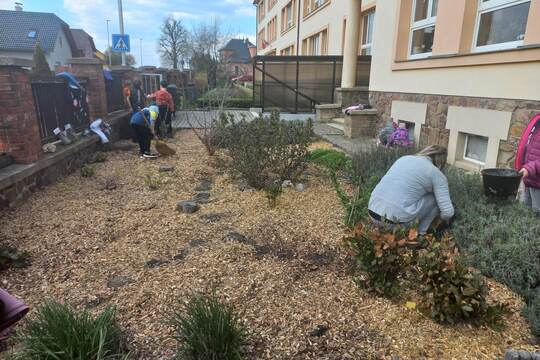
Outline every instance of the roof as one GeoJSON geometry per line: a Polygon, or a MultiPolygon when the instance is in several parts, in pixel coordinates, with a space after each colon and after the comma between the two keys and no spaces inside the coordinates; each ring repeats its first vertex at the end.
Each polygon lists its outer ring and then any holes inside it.
{"type": "Polygon", "coordinates": [[[248,62],[251,60],[251,56],[249,50],[250,47],[256,47],[247,39],[231,39],[224,47],[219,50],[220,52],[225,51],[229,51],[233,53],[226,59],[230,62],[248,62]]]}
{"type": "Polygon", "coordinates": [[[82,51],[81,56],[91,58],[95,57],[96,48],[92,37],[82,29],[70,29],[76,45],[78,49],[82,51]]]}
{"type": "Polygon", "coordinates": [[[74,56],[77,54],[77,48],[67,24],[54,14],[48,13],[21,11],[0,10],[0,50],[24,51],[33,52],[37,41],[46,53],[54,50],[59,31],[64,31],[74,56]],[[30,31],[35,31],[35,38],[29,38],[30,31]]]}

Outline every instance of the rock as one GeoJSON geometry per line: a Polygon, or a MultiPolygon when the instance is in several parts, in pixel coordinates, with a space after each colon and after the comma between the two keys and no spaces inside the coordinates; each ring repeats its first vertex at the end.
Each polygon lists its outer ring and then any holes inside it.
{"type": "Polygon", "coordinates": [[[173,257],[173,260],[177,261],[181,261],[185,259],[186,258],[188,254],[188,250],[184,249],[181,252],[173,257]]]}
{"type": "Polygon", "coordinates": [[[324,335],[329,329],[328,325],[318,325],[318,326],[307,334],[311,337],[320,337],[324,335]]]}
{"type": "Polygon", "coordinates": [[[159,168],[159,172],[170,172],[174,170],[174,166],[170,165],[161,165],[159,168]]]}
{"type": "Polygon", "coordinates": [[[176,207],[177,211],[188,214],[192,214],[198,211],[200,207],[198,203],[194,201],[178,201],[176,207]]]}
{"type": "Polygon", "coordinates": [[[229,240],[238,242],[243,243],[247,243],[248,241],[247,237],[237,232],[231,232],[227,235],[227,239],[229,240]]]}
{"type": "Polygon", "coordinates": [[[107,287],[111,288],[112,289],[116,289],[121,288],[129,284],[134,282],[134,280],[128,277],[122,276],[115,276],[111,278],[110,278],[107,283],[107,287]]]}
{"type": "Polygon", "coordinates": [[[213,185],[211,180],[205,179],[204,178],[196,189],[195,187],[195,191],[200,192],[210,191],[211,190],[213,185]]]}
{"type": "Polygon", "coordinates": [[[284,182],[283,180],[282,187],[284,188],[288,187],[292,187],[293,185],[292,181],[290,180],[285,180],[284,182]]]}
{"type": "Polygon", "coordinates": [[[504,359],[505,360],[519,360],[519,354],[516,350],[510,349],[508,349],[505,354],[504,359]]]}
{"type": "Polygon", "coordinates": [[[154,268],[162,266],[168,263],[166,261],[158,259],[152,259],[146,262],[144,267],[147,268],[154,268]]]}
{"type": "Polygon", "coordinates": [[[198,193],[197,193],[194,198],[193,201],[200,204],[205,204],[209,202],[211,197],[210,193],[202,192],[198,193]]]}
{"type": "Polygon", "coordinates": [[[206,242],[204,240],[200,240],[196,239],[197,240],[192,240],[189,242],[189,246],[192,247],[199,247],[203,246],[206,242]]]}
{"type": "Polygon", "coordinates": [[[203,219],[211,223],[214,223],[219,221],[222,217],[222,215],[217,213],[208,213],[210,214],[206,214],[199,216],[203,219]]]}
{"type": "Polygon", "coordinates": [[[518,352],[520,360],[531,360],[532,358],[532,354],[530,352],[523,350],[519,350],[518,352]]]}
{"type": "Polygon", "coordinates": [[[306,189],[306,185],[302,183],[297,183],[295,187],[296,187],[296,190],[300,192],[304,192],[306,189]]]}

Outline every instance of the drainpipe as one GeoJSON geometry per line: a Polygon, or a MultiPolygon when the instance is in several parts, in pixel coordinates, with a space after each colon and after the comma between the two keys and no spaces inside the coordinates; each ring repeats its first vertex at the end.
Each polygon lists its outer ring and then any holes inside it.
{"type": "Polygon", "coordinates": [[[296,23],[297,29],[297,36],[296,55],[299,56],[300,54],[300,46],[301,48],[300,40],[300,36],[301,16],[301,0],[297,0],[298,6],[297,13],[297,25],[296,23]]]}
{"type": "Polygon", "coordinates": [[[341,88],[354,88],[356,85],[358,54],[360,36],[361,14],[361,8],[362,0],[347,0],[347,14],[348,14],[345,38],[345,43],[343,59],[343,70],[341,88]]]}

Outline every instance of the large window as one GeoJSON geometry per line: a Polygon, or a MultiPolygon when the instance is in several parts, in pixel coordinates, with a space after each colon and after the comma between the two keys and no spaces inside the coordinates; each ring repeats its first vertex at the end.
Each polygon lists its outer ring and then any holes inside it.
{"type": "Polygon", "coordinates": [[[318,9],[330,1],[331,0],[304,0],[303,11],[303,15],[306,16],[310,14],[318,9]]]}
{"type": "Polygon", "coordinates": [[[295,55],[295,47],[296,46],[292,45],[286,48],[281,50],[280,53],[281,56],[291,56],[295,55]]]}
{"type": "Polygon", "coordinates": [[[258,49],[264,49],[267,47],[267,43],[265,37],[265,29],[263,28],[258,34],[257,38],[258,42],[258,49]]]}
{"type": "Polygon", "coordinates": [[[373,30],[375,15],[375,11],[371,11],[363,17],[363,26],[361,51],[362,55],[372,55],[372,50],[373,30]]]}
{"type": "Polygon", "coordinates": [[[268,0],[268,10],[270,13],[270,10],[274,7],[278,0],[268,0]]]}
{"type": "Polygon", "coordinates": [[[295,26],[296,22],[296,15],[295,17],[296,9],[296,1],[298,0],[292,0],[282,9],[281,16],[281,33],[285,32],[295,26]]]}
{"type": "Polygon", "coordinates": [[[303,41],[302,48],[304,56],[305,55],[317,56],[326,55],[327,53],[328,32],[326,29],[314,35],[309,37],[303,41]]]}
{"type": "Polygon", "coordinates": [[[415,0],[413,10],[413,18],[410,37],[410,49],[409,58],[420,58],[429,56],[431,54],[434,40],[436,17],[437,16],[438,0],[415,0]]]}
{"type": "Polygon", "coordinates": [[[265,0],[261,0],[259,3],[258,8],[258,21],[261,22],[264,18],[266,15],[266,13],[265,0]]]}
{"type": "Polygon", "coordinates": [[[268,42],[272,43],[274,41],[277,39],[277,16],[270,20],[267,26],[267,34],[268,42]]]}
{"type": "Polygon", "coordinates": [[[479,51],[486,51],[513,48],[522,45],[526,30],[529,10],[531,4],[530,0],[479,0],[479,8],[475,40],[474,48],[479,51]]]}
{"type": "Polygon", "coordinates": [[[486,161],[488,144],[488,138],[481,136],[466,134],[465,137],[465,143],[464,154],[463,158],[466,160],[477,164],[484,165],[486,161]]]}

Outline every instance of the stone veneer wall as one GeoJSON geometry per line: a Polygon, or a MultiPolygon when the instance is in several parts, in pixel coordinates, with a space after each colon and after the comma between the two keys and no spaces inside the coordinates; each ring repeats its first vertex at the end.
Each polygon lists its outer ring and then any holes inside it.
{"type": "Polygon", "coordinates": [[[379,127],[383,127],[391,118],[392,101],[404,101],[428,104],[426,122],[422,127],[420,138],[420,146],[435,144],[448,146],[449,132],[446,128],[446,123],[449,106],[457,106],[511,112],[512,116],[508,139],[500,142],[498,163],[499,167],[512,165],[519,140],[522,133],[534,115],[540,112],[540,101],[469,97],[404,93],[380,92],[370,91],[370,103],[379,113],[379,127]]]}

